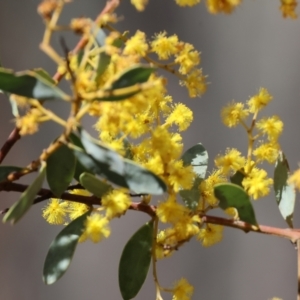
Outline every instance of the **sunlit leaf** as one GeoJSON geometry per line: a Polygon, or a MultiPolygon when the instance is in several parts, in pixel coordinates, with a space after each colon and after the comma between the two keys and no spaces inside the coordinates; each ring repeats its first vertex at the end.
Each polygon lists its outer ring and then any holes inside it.
{"type": "Polygon", "coordinates": [[[201,194],[199,186],[205,177],[208,163],[208,154],[206,150],[201,143],[200,143],[190,148],[183,154],[181,158],[183,161],[184,166],[193,166],[193,169],[196,175],[192,188],[189,190],[181,190],[179,193],[183,200],[186,206],[193,211],[197,209],[201,194]]]}
{"type": "Polygon", "coordinates": [[[197,176],[203,179],[205,178],[208,162],[208,154],[206,150],[201,143],[197,144],[186,151],[181,158],[183,160],[184,166],[188,166],[192,164],[194,172],[198,175],[197,176]]]}
{"type": "Polygon", "coordinates": [[[61,278],[68,268],[70,264],[74,254],[79,239],[84,229],[85,223],[87,216],[92,212],[89,211],[74,220],[65,227],[63,229],[57,236],[51,244],[45,260],[43,272],[43,279],[45,283],[49,285],[54,283],[61,278]]]}
{"type": "Polygon", "coordinates": [[[22,168],[14,166],[2,166],[1,164],[0,169],[0,182],[4,181],[6,180],[8,175],[14,172],[18,172],[22,170],[22,168]]]}
{"type": "Polygon", "coordinates": [[[214,192],[215,196],[219,201],[219,206],[224,210],[230,207],[233,207],[237,209],[239,217],[239,219],[245,222],[249,223],[253,225],[257,225],[257,222],[255,216],[254,210],[251,203],[249,195],[238,185],[230,183],[221,183],[214,186],[214,192]]]}
{"type": "Polygon", "coordinates": [[[125,246],[122,253],[119,265],[119,285],[123,300],[129,300],[133,298],[137,295],[143,284],[146,278],[149,268],[151,261],[151,253],[153,238],[153,222],[151,221],[140,228],[130,239],[125,246]]]}
{"type": "Polygon", "coordinates": [[[96,196],[100,198],[112,190],[112,186],[108,184],[103,181],[99,180],[98,178],[93,175],[89,173],[82,173],[80,177],[80,182],[83,187],[91,193],[96,196]]]}
{"type": "Polygon", "coordinates": [[[46,170],[48,184],[53,194],[59,198],[63,192],[67,189],[73,178],[75,170],[76,159],[72,151],[65,145],[61,145],[58,149],[49,156],[47,160],[47,172],[46,170]]]}
{"type": "Polygon", "coordinates": [[[280,212],[282,216],[289,226],[289,227],[293,228],[293,217],[295,205],[296,196],[295,191],[293,184],[288,184],[287,180],[289,176],[289,168],[288,163],[283,152],[280,152],[275,165],[274,176],[274,188],[277,204],[280,212]]]}
{"type": "Polygon", "coordinates": [[[33,70],[29,70],[16,73],[8,69],[0,68],[0,89],[8,93],[11,93],[26,97],[33,98],[40,100],[53,100],[54,98],[58,98],[66,100],[68,96],[54,84],[53,80],[49,78],[46,72],[40,69],[33,70]]]}
{"type": "Polygon", "coordinates": [[[43,164],[40,169],[40,171],[38,175],[35,179],[21,195],[19,201],[14,204],[5,215],[3,219],[4,224],[5,223],[11,221],[12,225],[13,224],[19,221],[23,216],[30,208],[32,205],[37,194],[41,188],[45,177],[46,169],[46,164],[43,164]]]}

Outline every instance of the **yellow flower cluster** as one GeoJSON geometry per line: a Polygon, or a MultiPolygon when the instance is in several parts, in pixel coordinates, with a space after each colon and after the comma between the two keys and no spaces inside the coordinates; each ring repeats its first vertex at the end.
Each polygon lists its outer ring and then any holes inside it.
{"type": "Polygon", "coordinates": [[[232,102],[222,109],[221,116],[224,124],[229,127],[234,127],[240,124],[244,127],[247,132],[248,140],[248,154],[246,158],[236,149],[227,149],[225,155],[216,156],[215,163],[221,173],[225,176],[232,175],[238,171],[242,173],[244,177],[242,184],[249,195],[256,199],[264,196],[269,193],[273,180],[267,177],[267,172],[257,167],[258,164],[265,161],[272,164],[276,161],[280,150],[278,139],[283,130],[283,123],[278,116],[266,117],[257,120],[258,113],[273,99],[266,88],[261,88],[257,94],[253,96],[247,101],[246,106],[242,103],[232,102]],[[252,113],[252,121],[249,128],[246,124],[246,119],[252,113]],[[254,149],[255,141],[260,143],[254,149]]]}
{"type": "MultiPolygon", "coordinates": [[[[107,238],[110,234],[109,221],[113,218],[118,217],[126,212],[129,207],[131,202],[129,197],[123,190],[114,190],[102,196],[101,202],[102,206],[105,210],[105,214],[103,214],[94,209],[91,215],[87,217],[85,224],[85,228],[80,239],[81,242],[86,240],[87,238],[91,239],[95,243],[100,241],[104,238],[107,238]]],[[[58,225],[67,224],[69,219],[70,221],[74,220],[88,211],[89,207],[85,204],[61,200],[53,198],[49,201],[47,205],[43,210],[43,216],[48,223],[58,225]]],[[[79,189],[73,189],[71,193],[84,196],[90,196],[90,193],[85,190],[79,189]]]]}
{"type": "Polygon", "coordinates": [[[296,19],[297,17],[296,8],[298,4],[297,0],[281,0],[281,4],[280,9],[284,18],[289,17],[293,19],[296,19]]]}

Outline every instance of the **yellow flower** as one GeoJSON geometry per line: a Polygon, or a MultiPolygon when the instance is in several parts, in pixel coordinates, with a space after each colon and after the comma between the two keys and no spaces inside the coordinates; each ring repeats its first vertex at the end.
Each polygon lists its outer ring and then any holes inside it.
{"type": "Polygon", "coordinates": [[[126,55],[133,55],[146,56],[147,52],[149,47],[146,41],[146,37],[145,33],[138,30],[133,37],[126,41],[126,45],[123,52],[126,55]]]}
{"type": "Polygon", "coordinates": [[[169,174],[167,178],[168,181],[173,188],[175,192],[178,192],[181,188],[185,189],[189,189],[192,187],[193,181],[195,177],[195,173],[193,171],[193,167],[191,166],[185,166],[184,168],[182,160],[179,161],[173,161],[168,164],[167,169],[167,173],[169,174]]]}
{"type": "Polygon", "coordinates": [[[267,173],[264,169],[253,168],[249,174],[243,179],[242,184],[245,189],[249,195],[253,197],[254,201],[260,197],[266,196],[270,191],[270,187],[268,186],[272,185],[273,181],[271,178],[267,178],[267,173]]]}
{"type": "Polygon", "coordinates": [[[196,69],[189,73],[185,80],[180,81],[180,84],[187,87],[189,94],[190,97],[193,98],[200,96],[205,93],[206,89],[207,89],[206,76],[204,76],[201,69],[196,69]]]}
{"type": "Polygon", "coordinates": [[[42,215],[46,220],[48,223],[53,224],[62,224],[65,222],[65,218],[68,211],[67,209],[69,204],[68,201],[60,201],[59,199],[53,198],[51,198],[46,207],[43,208],[43,211],[42,215]]]}
{"type": "Polygon", "coordinates": [[[68,210],[69,214],[69,218],[72,220],[76,219],[77,218],[82,215],[89,210],[89,208],[86,204],[73,202],[70,202],[69,204],[69,208],[68,210]]]}
{"type": "Polygon", "coordinates": [[[177,222],[186,215],[189,213],[188,209],[182,205],[181,205],[177,203],[174,195],[171,195],[168,199],[168,200],[159,204],[156,212],[158,217],[161,222],[166,223],[168,222],[174,224],[177,222]]]}
{"type": "Polygon", "coordinates": [[[289,184],[294,184],[296,188],[300,191],[300,169],[297,170],[290,176],[288,180],[289,184]]]}
{"type": "Polygon", "coordinates": [[[267,161],[271,164],[273,164],[276,160],[277,159],[280,148],[278,143],[274,142],[268,142],[270,143],[266,143],[262,144],[253,151],[253,155],[256,156],[256,161],[259,162],[266,160],[267,161]]]}
{"type": "Polygon", "coordinates": [[[108,226],[109,222],[107,218],[104,217],[100,214],[96,213],[92,215],[87,217],[85,224],[85,229],[83,233],[83,236],[89,238],[95,243],[100,242],[103,238],[107,238],[110,234],[110,229],[108,226]]]}
{"type": "Polygon", "coordinates": [[[232,169],[232,171],[236,171],[242,168],[245,164],[246,160],[241,154],[238,150],[233,148],[234,149],[227,149],[226,154],[223,156],[218,156],[215,160],[215,165],[221,170],[224,175],[227,175],[232,169]]]}
{"type": "Polygon", "coordinates": [[[183,278],[181,279],[175,283],[173,291],[173,295],[172,300],[190,300],[192,296],[194,289],[194,287],[188,283],[189,282],[185,279],[183,278]]]}
{"type": "Polygon", "coordinates": [[[177,104],[176,104],[173,110],[169,115],[166,120],[166,124],[169,125],[174,124],[178,125],[180,131],[186,130],[189,126],[193,119],[193,112],[188,107],[181,103],[177,104]]]}
{"type": "Polygon", "coordinates": [[[260,120],[256,122],[256,126],[262,133],[267,135],[270,141],[277,140],[280,134],[282,133],[283,129],[283,123],[278,116],[273,116],[269,118],[263,118],[260,120]]]}
{"type": "Polygon", "coordinates": [[[143,11],[148,3],[148,0],[131,0],[131,4],[135,6],[135,8],[139,11],[143,11]]]}
{"type": "Polygon", "coordinates": [[[237,126],[240,122],[240,121],[245,119],[248,115],[249,113],[247,109],[244,109],[244,104],[242,103],[238,103],[232,102],[222,109],[221,114],[222,120],[225,125],[229,127],[233,127],[237,126]]]}
{"type": "Polygon", "coordinates": [[[177,44],[178,46],[178,37],[175,35],[169,36],[171,37],[166,37],[166,32],[162,32],[158,34],[157,34],[152,42],[151,41],[152,52],[154,52],[158,55],[159,59],[167,59],[172,55],[176,54],[178,51],[177,44]]]}
{"type": "Polygon", "coordinates": [[[190,70],[197,66],[200,62],[200,55],[198,51],[195,51],[193,45],[192,45],[188,43],[184,43],[183,49],[179,52],[176,56],[175,62],[179,64],[180,64],[179,72],[185,75],[190,72],[190,70]]]}
{"type": "Polygon", "coordinates": [[[272,99],[273,98],[265,88],[260,88],[259,93],[256,95],[250,98],[247,103],[249,107],[249,111],[252,113],[256,113],[257,112],[266,106],[272,99]]]}
{"type": "Polygon", "coordinates": [[[101,202],[103,207],[106,209],[106,217],[109,219],[120,216],[120,215],[124,214],[129,207],[131,203],[130,197],[127,194],[122,191],[118,190],[113,190],[112,192],[108,194],[103,197],[101,202]]]}
{"type": "Polygon", "coordinates": [[[293,19],[295,19],[297,18],[297,14],[295,10],[296,10],[297,5],[298,5],[296,0],[281,0],[281,4],[280,9],[284,18],[289,17],[293,19]]]}
{"type": "Polygon", "coordinates": [[[201,241],[202,245],[205,247],[209,247],[221,241],[223,236],[223,226],[220,225],[208,224],[207,223],[206,228],[204,228],[200,229],[200,233],[198,234],[197,239],[201,241]]]}
{"type": "Polygon", "coordinates": [[[20,130],[19,132],[21,136],[32,134],[36,133],[38,130],[38,124],[41,118],[42,118],[42,114],[38,109],[32,108],[27,113],[27,114],[22,117],[18,117],[16,120],[16,128],[17,126],[20,130]]]}
{"type": "Polygon", "coordinates": [[[201,0],[176,0],[176,3],[180,6],[184,7],[185,6],[189,6],[191,7],[199,3],[200,3],[201,0]]]}
{"type": "Polygon", "coordinates": [[[227,13],[227,14],[232,12],[241,2],[241,0],[207,0],[206,3],[208,10],[210,13],[215,14],[222,12],[227,13]]]}

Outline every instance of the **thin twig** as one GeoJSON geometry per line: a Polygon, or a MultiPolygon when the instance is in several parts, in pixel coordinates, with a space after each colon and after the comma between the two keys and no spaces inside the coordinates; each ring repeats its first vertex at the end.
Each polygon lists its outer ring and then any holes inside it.
{"type": "Polygon", "coordinates": [[[16,127],[15,127],[4,144],[3,145],[0,151],[0,165],[8,153],[14,145],[21,137],[20,133],[20,129],[16,127]]]}

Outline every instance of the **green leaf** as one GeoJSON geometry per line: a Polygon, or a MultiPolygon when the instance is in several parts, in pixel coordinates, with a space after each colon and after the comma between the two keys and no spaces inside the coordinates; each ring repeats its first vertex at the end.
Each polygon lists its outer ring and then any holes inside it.
{"type": "Polygon", "coordinates": [[[118,78],[112,83],[110,90],[125,88],[137,84],[146,82],[149,78],[151,74],[155,71],[155,68],[141,65],[137,64],[127,69],[119,74],[118,78]]]}
{"type": "Polygon", "coordinates": [[[183,200],[186,206],[193,211],[197,209],[201,194],[199,186],[205,177],[208,163],[208,154],[206,150],[200,142],[194,146],[190,148],[183,154],[181,158],[184,166],[188,166],[193,165],[193,170],[197,176],[195,177],[193,185],[190,190],[181,190],[179,193],[183,200]]]}
{"type": "Polygon", "coordinates": [[[76,162],[75,166],[74,177],[79,183],[80,179],[80,175],[86,172],[88,172],[88,170],[79,162],[77,158],[76,157],[76,162]]]}
{"type": "Polygon", "coordinates": [[[280,152],[275,165],[274,176],[274,188],[276,199],[277,204],[280,212],[282,216],[289,226],[291,228],[293,228],[293,217],[296,197],[294,185],[287,182],[289,175],[289,168],[288,163],[285,156],[283,152],[280,152]]]}
{"type": "Polygon", "coordinates": [[[69,96],[57,87],[50,76],[44,71],[40,69],[30,70],[15,73],[11,70],[2,68],[0,68],[0,89],[8,93],[13,93],[21,96],[38,99],[39,100],[53,100],[54,98],[58,98],[68,100],[69,96]]]}
{"type": "Polygon", "coordinates": [[[206,150],[201,143],[197,144],[186,151],[181,158],[183,160],[184,166],[188,166],[192,164],[194,172],[198,175],[197,176],[204,179],[205,178],[208,162],[208,154],[206,150]]]}
{"type": "Polygon", "coordinates": [[[214,186],[214,192],[215,196],[219,201],[219,206],[224,210],[230,207],[233,207],[237,209],[240,220],[249,223],[253,225],[258,225],[255,216],[254,210],[251,203],[249,195],[239,186],[235,184],[229,183],[221,183],[214,186]]]}
{"type": "Polygon", "coordinates": [[[14,224],[20,220],[23,216],[30,208],[32,205],[34,201],[35,197],[41,188],[45,177],[46,169],[46,164],[43,164],[40,169],[40,171],[38,175],[32,183],[22,194],[18,202],[15,203],[4,216],[3,221],[5,223],[9,221],[13,224],[14,224]]]}
{"type": "Polygon", "coordinates": [[[163,180],[159,177],[150,171],[136,163],[128,159],[124,159],[125,166],[123,175],[126,181],[129,188],[136,193],[149,194],[157,195],[162,194],[166,191],[166,186],[163,180]]]}
{"type": "Polygon", "coordinates": [[[137,193],[156,194],[162,194],[166,190],[166,186],[162,179],[150,171],[130,160],[122,158],[119,154],[110,148],[106,147],[96,140],[90,137],[84,130],[79,130],[80,140],[82,145],[81,149],[74,150],[74,154],[83,166],[89,171],[94,174],[96,174],[105,178],[111,182],[120,186],[128,188],[137,193]]]}
{"type": "Polygon", "coordinates": [[[0,169],[0,182],[7,180],[7,176],[12,173],[14,172],[18,172],[22,170],[22,168],[14,166],[2,166],[1,164],[0,169]]]}
{"type": "Polygon", "coordinates": [[[88,215],[92,212],[90,210],[67,225],[57,236],[51,244],[45,260],[43,272],[43,279],[46,284],[49,285],[54,283],[63,276],[70,264],[72,259],[79,239],[84,229],[86,219],[88,215]]]}
{"type": "Polygon", "coordinates": [[[65,145],[61,145],[58,149],[49,156],[47,160],[47,180],[50,188],[54,195],[59,198],[63,192],[67,189],[73,178],[75,170],[76,159],[72,151],[65,145]]]}
{"type": "Polygon", "coordinates": [[[238,185],[244,189],[243,184],[242,186],[242,182],[245,177],[244,173],[242,171],[244,170],[238,170],[234,175],[230,177],[231,184],[232,183],[236,184],[238,185]]]}
{"type": "Polygon", "coordinates": [[[129,300],[133,298],[137,295],[143,284],[146,278],[149,268],[151,261],[151,254],[153,238],[153,222],[151,221],[140,228],[130,239],[125,246],[122,253],[119,265],[119,285],[123,300],[129,300]]]}
{"type": "Polygon", "coordinates": [[[97,66],[96,75],[96,79],[94,80],[98,81],[101,76],[105,71],[110,63],[111,59],[111,57],[107,54],[105,52],[101,52],[99,56],[99,61],[97,66]]]}
{"type": "Polygon", "coordinates": [[[98,178],[93,175],[89,173],[82,173],[80,177],[80,182],[83,187],[95,196],[100,198],[111,191],[113,190],[112,186],[108,184],[103,181],[99,180],[98,178]]]}
{"type": "Polygon", "coordinates": [[[200,198],[201,194],[199,186],[203,180],[202,178],[198,177],[196,177],[193,184],[192,188],[189,190],[180,190],[179,193],[183,200],[183,201],[188,208],[193,211],[196,211],[197,207],[198,209],[198,205],[200,198]]]}

